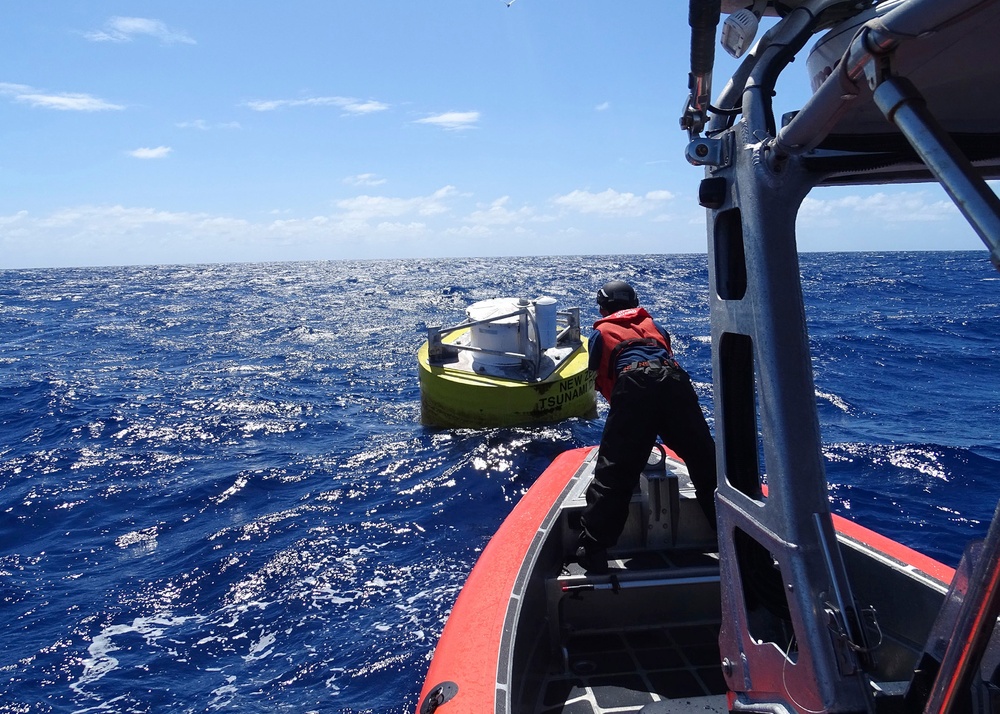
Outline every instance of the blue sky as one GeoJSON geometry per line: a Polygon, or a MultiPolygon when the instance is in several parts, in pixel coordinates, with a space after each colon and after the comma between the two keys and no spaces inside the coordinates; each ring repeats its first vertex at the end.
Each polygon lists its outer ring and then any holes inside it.
{"type": "MultiPolygon", "coordinates": [[[[0,31],[0,268],[359,258],[705,252],[704,212],[696,203],[701,173],[682,158],[687,136],[677,127],[688,84],[687,4],[676,0],[593,1],[505,0],[354,1],[175,0],[171,2],[8,3],[0,31]]],[[[982,249],[982,244],[938,187],[925,185],[901,188],[817,190],[806,201],[798,226],[800,250],[982,249]]],[[[804,75],[775,105],[780,112],[801,106],[808,85],[804,75]]],[[[718,49],[717,90],[735,63],[718,49]]]]}

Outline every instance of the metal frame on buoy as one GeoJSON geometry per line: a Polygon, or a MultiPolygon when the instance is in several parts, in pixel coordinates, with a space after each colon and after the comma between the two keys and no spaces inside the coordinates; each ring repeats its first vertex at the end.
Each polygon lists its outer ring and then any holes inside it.
{"type": "Polygon", "coordinates": [[[546,339],[537,316],[537,306],[543,298],[532,300],[521,298],[515,310],[477,320],[469,318],[452,327],[427,326],[428,359],[432,366],[469,370],[489,376],[510,378],[510,370],[483,362],[460,360],[461,352],[473,355],[490,355],[519,361],[518,368],[524,380],[539,382],[547,378],[570,353],[583,346],[581,334],[580,309],[576,307],[555,311],[555,325],[554,338],[546,339]],[[474,344],[473,339],[445,341],[447,337],[460,333],[472,334],[473,328],[484,325],[494,325],[516,317],[527,329],[528,339],[522,341],[525,350],[519,351],[486,348],[474,344]],[[548,354],[549,360],[542,359],[548,354]]]}

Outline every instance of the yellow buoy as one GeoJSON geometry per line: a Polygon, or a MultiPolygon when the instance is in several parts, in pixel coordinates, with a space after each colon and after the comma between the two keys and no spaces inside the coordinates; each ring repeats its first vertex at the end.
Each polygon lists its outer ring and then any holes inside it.
{"type": "Polygon", "coordinates": [[[596,415],[596,399],[592,374],[588,370],[587,340],[580,335],[578,308],[558,312],[552,298],[540,298],[534,301],[500,298],[476,303],[466,310],[469,319],[451,328],[428,327],[428,339],[417,352],[423,423],[434,426],[474,428],[549,423],[572,417],[591,418],[596,415]]]}

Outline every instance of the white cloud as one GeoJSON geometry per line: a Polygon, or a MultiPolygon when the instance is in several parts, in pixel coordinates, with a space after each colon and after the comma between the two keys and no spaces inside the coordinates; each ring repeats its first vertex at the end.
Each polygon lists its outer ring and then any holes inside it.
{"type": "Polygon", "coordinates": [[[439,241],[428,247],[429,228],[422,214],[434,212],[433,203],[442,197],[438,194],[393,204],[387,211],[385,203],[376,210],[299,218],[251,220],[211,214],[164,211],[151,208],[132,208],[119,205],[69,207],[39,217],[24,211],[0,217],[0,267],[32,267],[69,265],[160,264],[261,260],[316,259],[343,257],[386,257],[386,243],[394,245],[393,252],[420,254],[433,251],[439,241]]]}
{"type": "Polygon", "coordinates": [[[0,93],[7,95],[18,95],[36,91],[31,86],[12,83],[0,83],[0,93]]]}
{"type": "Polygon", "coordinates": [[[611,107],[609,102],[603,102],[595,107],[595,111],[602,112],[607,110],[611,107]]]}
{"type": "Polygon", "coordinates": [[[76,231],[84,233],[106,231],[112,233],[122,233],[134,229],[140,229],[152,225],[189,225],[198,220],[204,220],[208,216],[194,214],[163,211],[147,208],[127,208],[120,205],[113,206],[84,206],[60,209],[46,217],[33,219],[38,225],[49,228],[58,228],[73,227],[76,231]]]}
{"type": "MultiPolygon", "coordinates": [[[[578,190],[556,199],[558,213],[530,203],[514,206],[509,195],[480,202],[450,184],[423,196],[360,195],[337,201],[331,209],[320,215],[260,210],[243,217],[107,205],[67,207],[40,214],[18,209],[0,217],[0,268],[84,265],[159,264],[273,260],[315,260],[345,258],[433,257],[447,255],[539,255],[600,253],[626,246],[628,252],[705,252],[704,213],[692,202],[674,206],[669,191],[652,191],[640,196],[612,190],[596,193],[578,190]],[[593,220],[605,214],[614,220],[593,220]],[[670,217],[665,209],[681,211],[670,217]]],[[[798,237],[800,250],[982,249],[981,242],[953,208],[947,210],[944,194],[928,189],[897,194],[865,195],[849,188],[818,190],[819,198],[805,206],[798,237]],[[871,209],[886,211],[891,206],[900,215],[926,208],[930,220],[871,223],[871,209]]],[[[379,181],[377,176],[360,174],[351,179],[379,181]]]]}
{"type": "Polygon", "coordinates": [[[386,183],[386,179],[379,177],[375,174],[371,173],[365,173],[356,175],[345,177],[342,183],[355,186],[378,186],[386,183]]]}
{"type": "Polygon", "coordinates": [[[160,146],[153,148],[145,147],[136,149],[128,152],[131,157],[142,159],[157,159],[164,158],[172,152],[172,147],[160,146]]]}
{"type": "Polygon", "coordinates": [[[446,186],[427,196],[404,198],[363,195],[337,201],[336,206],[343,211],[340,217],[344,220],[355,222],[366,222],[386,218],[396,218],[408,215],[415,215],[425,217],[448,213],[451,209],[446,204],[446,200],[453,197],[458,193],[453,186],[446,186]]]}
{"type": "Polygon", "coordinates": [[[673,194],[664,190],[651,191],[644,195],[640,195],[608,189],[600,193],[594,193],[583,190],[575,190],[565,195],[554,198],[553,203],[563,208],[582,213],[621,217],[637,217],[663,208],[665,204],[673,198],[673,194]]]}
{"type": "Polygon", "coordinates": [[[237,122],[221,122],[212,124],[202,119],[197,119],[189,121],[180,122],[175,125],[179,128],[186,129],[196,129],[202,131],[208,131],[212,129],[242,129],[241,125],[237,122]]]}
{"type": "MultiPolygon", "coordinates": [[[[948,199],[935,199],[926,191],[910,191],[897,193],[878,192],[870,195],[852,194],[830,199],[809,197],[804,198],[798,218],[806,224],[813,222],[835,225],[842,220],[853,220],[860,216],[876,215],[881,223],[939,222],[955,219],[957,211],[955,205],[948,199]]],[[[812,195],[821,195],[820,191],[812,195]]]]}
{"type": "Polygon", "coordinates": [[[138,36],[148,36],[159,40],[164,44],[196,44],[195,40],[183,33],[170,30],[161,20],[145,18],[116,16],[109,19],[102,30],[89,32],[84,34],[87,39],[98,42],[131,42],[138,36]]]}
{"type": "Polygon", "coordinates": [[[340,106],[347,112],[353,114],[366,114],[383,111],[389,108],[389,105],[374,100],[362,101],[352,100],[340,106]]]}
{"type": "Polygon", "coordinates": [[[461,130],[470,128],[479,121],[480,115],[479,111],[471,111],[469,112],[448,112],[416,120],[416,123],[435,125],[448,130],[461,130]]]}
{"type": "Polygon", "coordinates": [[[359,100],[354,98],[334,96],[326,96],[298,99],[258,100],[245,102],[245,106],[259,112],[272,111],[287,107],[320,106],[336,106],[348,114],[363,115],[387,110],[389,105],[373,100],[359,100]]]}
{"type": "Polygon", "coordinates": [[[801,250],[981,250],[982,242],[943,189],[934,184],[922,184],[917,188],[910,186],[883,186],[876,190],[859,187],[825,187],[814,190],[803,202],[796,223],[796,237],[801,250]]]}
{"type": "Polygon", "coordinates": [[[99,111],[122,110],[124,106],[111,103],[99,98],[83,93],[47,93],[26,85],[7,83],[0,83],[0,95],[11,97],[15,102],[27,104],[31,106],[66,111],[75,111],[94,112],[99,111]]]}
{"type": "Polygon", "coordinates": [[[495,200],[486,207],[480,207],[470,213],[465,222],[481,227],[494,226],[507,226],[526,222],[534,219],[534,213],[530,207],[522,207],[514,211],[508,207],[510,200],[508,195],[495,200]]]}
{"type": "MultiPolygon", "coordinates": [[[[606,228],[595,227],[592,217],[563,210],[561,217],[538,212],[536,205],[512,206],[508,196],[473,204],[473,197],[449,185],[422,196],[360,195],[336,201],[331,210],[319,215],[301,215],[294,211],[261,211],[256,215],[236,217],[217,214],[164,211],[153,208],[109,205],[67,207],[41,215],[22,211],[0,216],[0,268],[86,265],[162,264],[281,260],[317,260],[351,258],[426,257],[449,255],[551,255],[565,252],[596,253],[623,235],[632,236],[630,246],[636,253],[664,250],[662,223],[655,226],[646,218],[614,222],[606,228]],[[544,221],[544,232],[535,228],[544,221]]],[[[704,228],[693,231],[693,241],[684,237],[690,232],[671,228],[670,249],[704,250],[704,228]]]]}

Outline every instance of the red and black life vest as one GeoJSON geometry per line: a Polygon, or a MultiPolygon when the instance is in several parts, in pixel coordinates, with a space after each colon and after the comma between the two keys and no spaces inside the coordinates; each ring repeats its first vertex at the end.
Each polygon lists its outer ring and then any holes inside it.
{"type": "Polygon", "coordinates": [[[672,360],[673,356],[669,343],[646,310],[642,306],[618,311],[601,319],[594,323],[594,329],[600,332],[603,344],[600,356],[600,364],[595,376],[595,386],[605,398],[609,400],[617,377],[617,362],[622,352],[629,347],[640,345],[656,346],[665,351],[668,359],[672,360]]]}

